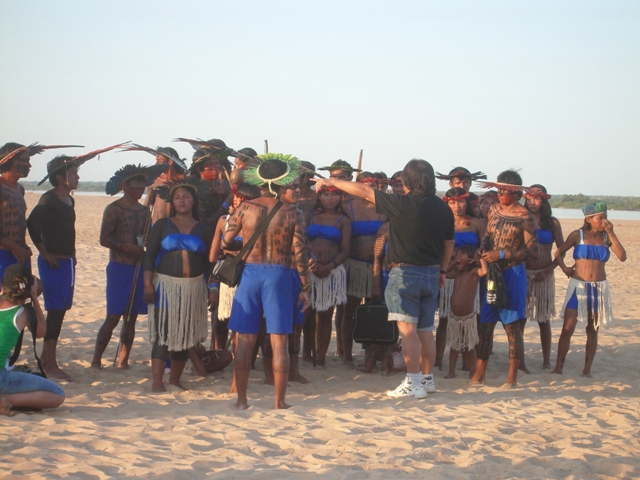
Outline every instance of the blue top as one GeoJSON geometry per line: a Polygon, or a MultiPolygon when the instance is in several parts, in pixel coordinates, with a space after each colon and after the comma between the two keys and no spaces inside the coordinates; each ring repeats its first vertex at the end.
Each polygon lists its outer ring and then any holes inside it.
{"type": "MultiPolygon", "coordinates": [[[[573,256],[574,260],[583,259],[597,260],[603,262],[607,262],[610,257],[609,247],[605,245],[600,246],[584,244],[584,233],[582,229],[580,229],[580,243],[576,246],[574,248],[573,256]]],[[[607,242],[607,236],[605,232],[604,237],[605,242],[607,242]]]]}
{"type": "Polygon", "coordinates": [[[553,244],[554,240],[554,236],[552,231],[541,229],[536,229],[536,233],[537,239],[539,244],[544,245],[546,245],[553,244]]]}
{"type": "Polygon", "coordinates": [[[478,236],[475,232],[469,231],[464,232],[454,232],[454,248],[459,248],[463,246],[471,246],[476,248],[480,246],[480,240],[478,236]]]}
{"type": "Polygon", "coordinates": [[[200,231],[202,225],[201,223],[195,235],[178,233],[169,234],[163,238],[160,245],[161,247],[160,251],[157,257],[155,266],[157,267],[163,255],[170,252],[184,250],[189,251],[203,255],[207,252],[207,248],[203,240],[197,235],[200,231]]]}
{"type": "MultiPolygon", "coordinates": [[[[377,232],[384,222],[380,220],[370,220],[366,221],[351,221],[351,237],[362,236],[372,236],[377,234],[377,232]]],[[[355,218],[354,211],[352,203],[350,203],[352,218],[355,218]]]]}
{"type": "Polygon", "coordinates": [[[341,230],[336,227],[340,222],[344,216],[343,214],[337,221],[334,226],[326,225],[322,225],[313,223],[314,218],[314,214],[312,212],[311,221],[312,223],[307,227],[306,231],[308,238],[319,238],[332,241],[332,242],[339,243],[341,242],[342,236],[341,230]]]}

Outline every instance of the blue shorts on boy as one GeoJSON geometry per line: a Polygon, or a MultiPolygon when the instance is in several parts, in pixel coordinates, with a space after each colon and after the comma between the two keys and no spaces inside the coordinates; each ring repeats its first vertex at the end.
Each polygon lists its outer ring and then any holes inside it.
{"type": "Polygon", "coordinates": [[[233,301],[229,323],[229,329],[235,332],[247,334],[259,334],[264,315],[266,322],[267,334],[289,334],[293,332],[294,319],[296,318],[296,306],[300,289],[300,279],[297,271],[282,265],[260,264],[246,264],[233,301]]]}
{"type": "MultiPolygon", "coordinates": [[[[129,265],[111,261],[107,264],[106,271],[106,291],[107,315],[121,315],[125,314],[131,292],[136,269],[136,265],[129,265]]],[[[143,301],[144,285],[144,269],[140,265],[136,287],[135,296],[133,301],[131,315],[147,314],[147,304],[143,301]]]]}
{"type": "Polygon", "coordinates": [[[75,261],[71,258],[58,258],[59,268],[51,268],[40,254],[38,257],[38,268],[43,287],[44,306],[45,310],[68,310],[72,307],[75,281],[75,261]]]}
{"type": "Polygon", "coordinates": [[[505,326],[519,320],[526,318],[525,314],[527,294],[527,279],[526,270],[524,264],[518,264],[502,271],[508,295],[508,308],[503,309],[499,309],[494,306],[487,303],[486,296],[486,286],[485,293],[481,295],[481,308],[480,323],[492,323],[501,321],[505,326]]]}

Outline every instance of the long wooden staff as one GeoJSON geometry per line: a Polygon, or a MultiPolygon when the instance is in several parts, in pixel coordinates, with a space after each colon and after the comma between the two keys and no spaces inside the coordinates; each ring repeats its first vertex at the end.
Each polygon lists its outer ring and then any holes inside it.
{"type": "Polygon", "coordinates": [[[361,171],[362,163],[363,153],[363,149],[361,149],[360,152],[357,166],[357,170],[360,171],[361,171]]]}
{"type": "MultiPolygon", "coordinates": [[[[126,332],[126,329],[129,322],[135,299],[135,296],[137,288],[137,283],[140,273],[142,262],[137,262],[133,278],[133,282],[123,320],[120,338],[114,360],[114,368],[117,364],[117,360],[122,343],[122,333],[126,332]]],[[[150,229],[151,221],[153,214],[154,206],[152,203],[149,207],[149,213],[146,220],[143,231],[143,235],[142,246],[146,245],[147,237],[150,229]]]]}
{"type": "Polygon", "coordinates": [[[264,153],[269,153],[268,145],[268,141],[266,138],[264,141],[264,153]]]}

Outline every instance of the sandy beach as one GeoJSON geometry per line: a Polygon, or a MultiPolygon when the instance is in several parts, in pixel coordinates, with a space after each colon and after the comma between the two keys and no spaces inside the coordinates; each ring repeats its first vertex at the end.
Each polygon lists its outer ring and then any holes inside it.
{"type": "MultiPolygon", "coordinates": [[[[622,264],[614,256],[606,267],[612,290],[615,322],[601,327],[598,352],[592,370],[593,378],[581,378],[586,340],[583,323],[578,325],[562,377],[543,371],[538,326],[528,323],[525,334],[525,351],[531,375],[519,374],[519,388],[508,391],[499,390],[507,373],[508,355],[506,335],[498,325],[486,385],[477,389],[466,386],[466,373],[459,370],[456,379],[445,380],[446,369],[435,372],[437,391],[424,400],[388,398],[383,392],[398,385],[403,375],[381,376],[378,368],[370,375],[344,367],[336,357],[328,358],[326,371],[303,364],[300,370],[312,382],[305,385],[290,382],[287,397],[291,410],[273,411],[273,388],[264,385],[260,358],[249,380],[250,409],[241,413],[232,408],[236,395],[230,395],[231,367],[220,375],[203,378],[185,374],[182,381],[189,391],[150,392],[150,346],[146,341],[147,319],[140,317],[129,372],[111,367],[117,344],[115,336],[106,351],[101,372],[90,368],[96,334],[105,316],[105,269],[109,252],[98,243],[102,211],[115,198],[76,195],[78,265],[74,306],[66,315],[58,350],[59,362],[75,381],[62,384],[68,399],[56,411],[0,417],[0,478],[177,478],[309,478],[320,474],[327,478],[586,478],[640,478],[640,371],[640,221],[613,221],[616,231],[630,258],[622,264]]],[[[559,313],[568,281],[558,268],[556,304],[559,313]]],[[[557,342],[562,322],[553,321],[552,364],[556,358],[557,342]]],[[[564,236],[580,226],[582,220],[562,220],[564,236]]],[[[35,365],[29,337],[20,360],[35,365]]],[[[40,195],[28,193],[29,211],[40,195]]],[[[363,351],[356,345],[356,364],[363,361],[363,351]]]]}

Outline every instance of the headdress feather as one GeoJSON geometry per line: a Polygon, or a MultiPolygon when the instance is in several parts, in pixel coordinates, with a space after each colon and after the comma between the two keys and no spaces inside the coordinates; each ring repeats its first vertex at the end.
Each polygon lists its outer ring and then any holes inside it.
{"type": "Polygon", "coordinates": [[[134,143],[122,149],[121,151],[142,151],[146,152],[155,156],[160,155],[179,166],[182,170],[186,171],[187,167],[185,163],[182,159],[178,158],[163,150],[162,147],[153,148],[140,145],[134,143]]]}
{"type": "Polygon", "coordinates": [[[85,146],[77,145],[41,145],[35,142],[28,146],[22,146],[11,152],[1,159],[0,160],[0,165],[6,163],[20,154],[25,151],[29,152],[29,156],[31,156],[42,153],[44,150],[62,148],[68,148],[77,147],[82,148],[85,146]]]}
{"type": "Polygon", "coordinates": [[[145,179],[145,186],[149,186],[163,173],[169,168],[169,164],[158,164],[147,166],[129,164],[116,171],[109,181],[106,183],[105,193],[109,195],[114,195],[122,190],[121,186],[123,182],[138,176],[143,176],[145,179]]]}

